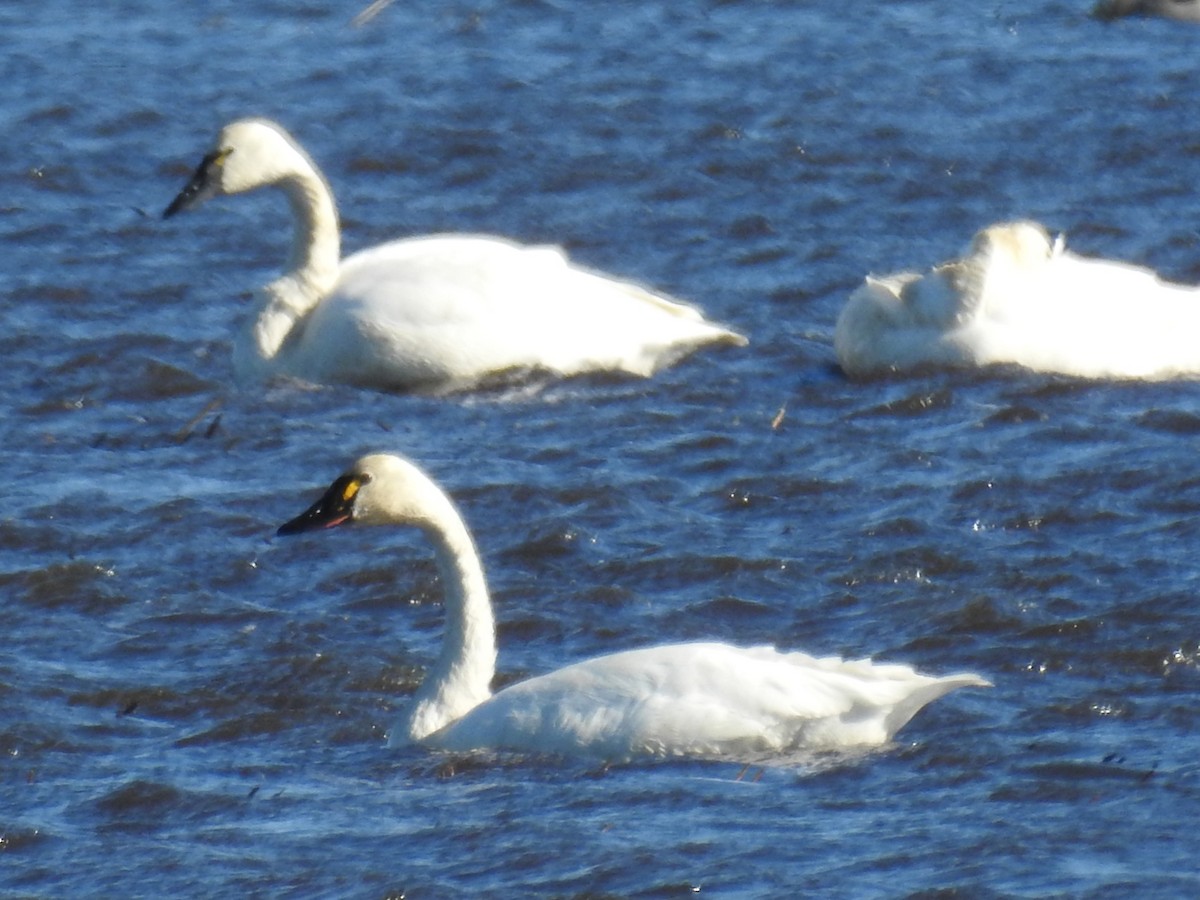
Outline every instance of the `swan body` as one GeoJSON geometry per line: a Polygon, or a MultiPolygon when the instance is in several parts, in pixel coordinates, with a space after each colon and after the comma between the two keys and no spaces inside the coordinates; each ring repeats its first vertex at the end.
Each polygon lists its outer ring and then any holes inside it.
{"type": "Polygon", "coordinates": [[[922,273],[903,273],[881,278],[870,277],[852,294],[838,319],[833,340],[838,359],[847,374],[860,375],[909,369],[920,366],[980,366],[1005,362],[1037,370],[1093,378],[1166,378],[1200,374],[1200,289],[1164,282],[1151,270],[1120,262],[1079,256],[1069,251],[1035,222],[994,224],[978,233],[964,257],[922,273]]]}
{"type": "Polygon", "coordinates": [[[317,383],[340,383],[384,389],[469,386],[489,376],[521,370],[545,370],[561,376],[597,371],[618,371],[645,377],[706,344],[745,345],[745,337],[704,320],[696,309],[636,285],[573,265],[558,247],[521,245],[498,237],[462,234],[435,235],[389,242],[340,259],[338,219],[332,193],[317,167],[287,132],[275,123],[251,118],[227,124],[189,182],[164,212],[164,218],[196,206],[210,197],[275,186],[287,193],[295,222],[291,256],[286,273],[261,289],[253,314],[235,342],[234,361],[239,378],[257,380],[282,375],[317,383]]]}
{"type": "Polygon", "coordinates": [[[1093,9],[1093,15],[1100,20],[1111,20],[1127,16],[1157,16],[1187,22],[1200,23],[1200,0],[1100,0],[1093,9]]]}
{"type": "Polygon", "coordinates": [[[280,528],[280,535],[346,523],[415,525],[426,533],[434,547],[445,592],[446,627],[440,657],[417,692],[411,708],[390,735],[392,746],[414,742],[440,749],[462,751],[486,749],[592,757],[613,761],[652,755],[744,759],[789,752],[877,746],[886,742],[924,705],[959,687],[989,685],[975,674],[928,677],[904,665],[816,657],[764,647],[742,648],[713,642],[673,644],[619,652],[585,661],[490,692],[496,657],[493,617],[481,565],[466,526],[446,495],[413,464],[391,455],[370,455],[360,460],[308,510],[280,528]]]}

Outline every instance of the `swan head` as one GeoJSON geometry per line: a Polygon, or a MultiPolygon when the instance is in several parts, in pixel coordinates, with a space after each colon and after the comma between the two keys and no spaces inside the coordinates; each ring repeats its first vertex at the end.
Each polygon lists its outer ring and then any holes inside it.
{"type": "Polygon", "coordinates": [[[310,173],[316,170],[309,158],[290,135],[278,124],[262,119],[243,119],[228,124],[221,130],[211,150],[205,155],[189,181],[164,211],[163,217],[168,218],[179,212],[195,208],[214,196],[238,193],[280,183],[301,173],[310,173]]]}
{"type": "Polygon", "coordinates": [[[397,456],[386,454],[372,454],[359,459],[348,471],[336,479],[318,500],[308,509],[279,528],[276,534],[284,536],[351,523],[369,525],[385,524],[414,526],[427,530],[440,529],[450,506],[448,498],[416,465],[397,456]]]}
{"type": "Polygon", "coordinates": [[[982,230],[974,237],[968,256],[972,258],[1003,257],[1015,264],[1024,267],[1050,259],[1054,254],[1057,245],[1052,242],[1046,229],[1038,223],[1029,221],[1017,221],[994,224],[982,230]]]}

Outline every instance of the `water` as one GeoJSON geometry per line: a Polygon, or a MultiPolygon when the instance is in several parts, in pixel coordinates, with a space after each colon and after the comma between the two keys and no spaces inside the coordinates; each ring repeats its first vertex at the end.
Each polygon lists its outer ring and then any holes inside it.
{"type": "Polygon", "coordinates": [[[1075,250],[1144,262],[1177,279],[1199,281],[1196,28],[1156,21],[1091,22],[1083,2],[709,3],[395,2],[361,29],[348,24],[362,6],[253,0],[168,8],[140,0],[91,5],[50,1],[1,7],[0,289],[3,293],[0,572],[6,639],[0,667],[0,891],[16,896],[835,896],[1172,897],[1197,893],[1197,710],[1200,403],[1193,383],[1091,383],[1008,370],[848,382],[835,368],[830,337],[839,306],[864,273],[925,266],[958,250],[982,224],[1021,215],[1067,231],[1075,250]],[[566,245],[583,263],[658,285],[750,334],[751,348],[703,353],[647,382],[600,377],[550,385],[541,391],[438,399],[333,389],[230,389],[229,338],[244,295],[283,261],[287,208],[278,196],[233,197],[166,224],[157,219],[224,121],[248,113],[281,119],[323,165],[339,197],[349,250],[409,232],[483,231],[566,245]],[[366,530],[275,541],[272,533],[359,453],[398,450],[420,461],[455,494],[483,549],[499,618],[501,683],[614,649],[697,637],[902,660],[929,671],[978,670],[997,687],[956,693],[923,711],[893,746],[860,758],[767,768],[756,781],[723,764],[665,763],[600,769],[572,761],[454,760],[384,746],[384,734],[436,652],[441,617],[433,565],[415,536],[366,530]]]}

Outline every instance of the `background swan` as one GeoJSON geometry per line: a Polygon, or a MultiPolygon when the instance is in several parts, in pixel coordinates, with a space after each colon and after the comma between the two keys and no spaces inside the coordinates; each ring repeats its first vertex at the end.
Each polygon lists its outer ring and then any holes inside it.
{"type": "Polygon", "coordinates": [[[441,235],[389,242],[340,260],[338,221],[331,189],[310,158],[278,124],[251,118],[226,125],[188,184],[165,210],[164,218],[196,206],[212,196],[276,185],[287,193],[296,224],[288,272],[262,289],[256,311],[235,344],[235,367],[242,379],[284,374],[319,383],[342,383],[388,389],[440,384],[465,385],[506,370],[537,368],[565,375],[608,369],[646,376],[707,343],[745,345],[745,337],[705,321],[695,309],[638,286],[573,266],[559,248],[524,246],[491,236],[441,235]]]}
{"type": "Polygon", "coordinates": [[[1122,17],[1142,15],[1163,17],[1188,22],[1200,23],[1200,0],[1102,0],[1093,8],[1093,15],[1102,20],[1111,20],[1122,17]]]}
{"type": "Polygon", "coordinates": [[[889,740],[922,706],[959,687],[989,685],[974,673],[931,678],[903,665],[813,657],[762,647],[745,649],[717,643],[682,643],[616,653],[585,661],[490,693],[496,655],[492,611],[480,561],[467,528],[448,497],[413,464],[392,455],[372,455],[362,458],[307,511],[278,529],[281,535],[347,523],[413,525],[423,530],[433,545],[444,590],[446,621],[441,653],[389,740],[392,745],[414,742],[450,750],[492,749],[590,756],[616,761],[644,754],[736,758],[789,751],[878,745],[889,740]]]}
{"type": "Polygon", "coordinates": [[[1032,221],[995,224],[978,233],[963,259],[935,267],[924,274],[903,273],[882,278],[870,277],[851,295],[837,322],[833,343],[841,366],[851,376],[930,365],[960,366],[1013,363],[1038,370],[1087,377],[1162,378],[1200,373],[1200,289],[1162,282],[1153,271],[1121,262],[1082,257],[1065,250],[1061,240],[1052,243],[1045,229],[1032,221]]]}

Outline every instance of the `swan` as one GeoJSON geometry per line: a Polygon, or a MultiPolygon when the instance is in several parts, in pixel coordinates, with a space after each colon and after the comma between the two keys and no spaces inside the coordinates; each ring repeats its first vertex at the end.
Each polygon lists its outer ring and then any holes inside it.
{"type": "Polygon", "coordinates": [[[330,187],[312,160],[280,125],[263,119],[243,119],[226,125],[190,180],[164,211],[164,219],[195,207],[215,195],[240,193],[268,186],[281,187],[289,200],[295,224],[288,272],[262,288],[253,314],[235,341],[234,368],[242,382],[284,375],[310,382],[396,390],[430,386],[468,387],[487,377],[516,370],[544,369],[561,376],[607,370],[647,376],[706,344],[746,345],[744,336],[704,320],[696,309],[644,288],[572,265],[559,247],[521,245],[498,237],[464,234],[424,236],[384,243],[340,260],[338,217],[330,187]]]}
{"type": "Polygon", "coordinates": [[[849,298],[838,319],[834,336],[835,353],[844,371],[853,376],[928,366],[971,366],[1008,362],[1036,370],[1092,378],[1133,378],[1156,379],[1200,374],[1200,289],[1164,282],[1151,270],[1118,261],[1079,256],[1067,250],[1061,237],[1053,241],[1044,227],[1033,221],[992,224],[978,233],[962,259],[936,266],[924,274],[906,272],[881,278],[869,277],[849,298]]]}
{"type": "Polygon", "coordinates": [[[490,693],[496,658],[493,617],[482,567],[473,540],[451,500],[415,464],[390,454],[364,456],[307,510],[278,529],[284,536],[346,523],[417,526],[433,545],[444,593],[445,623],[441,654],[417,691],[413,703],[389,736],[390,747],[413,743],[450,751],[499,750],[623,761],[644,756],[680,756],[744,760],[786,752],[875,746],[886,742],[924,705],[957,688],[990,684],[975,673],[930,677],[903,665],[821,658],[764,647],[741,648],[714,642],[673,644],[619,652],[577,663],[490,693]]]}
{"type": "Polygon", "coordinates": [[[1111,20],[1126,16],[1142,15],[1163,17],[1180,21],[1200,23],[1200,0],[1100,0],[1093,9],[1093,15],[1100,20],[1111,20]]]}

